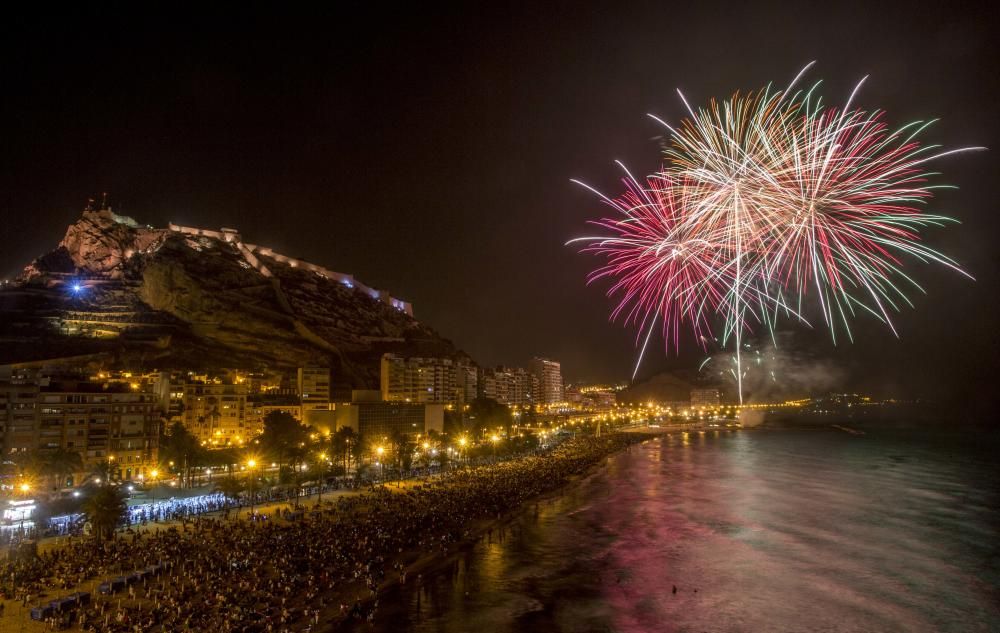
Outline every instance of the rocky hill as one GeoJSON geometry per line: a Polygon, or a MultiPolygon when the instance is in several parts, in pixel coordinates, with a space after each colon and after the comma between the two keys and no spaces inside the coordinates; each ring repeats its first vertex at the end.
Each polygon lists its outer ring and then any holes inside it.
{"type": "Polygon", "coordinates": [[[213,231],[172,226],[164,230],[141,225],[108,209],[86,210],[80,220],[70,226],[58,247],[29,264],[16,282],[0,290],[0,363],[56,362],[79,363],[91,359],[103,365],[206,369],[217,368],[282,369],[309,363],[329,364],[339,376],[356,387],[373,387],[378,383],[379,357],[385,352],[455,357],[463,355],[453,344],[410,316],[410,305],[343,275],[248,244],[233,230],[213,231]]]}

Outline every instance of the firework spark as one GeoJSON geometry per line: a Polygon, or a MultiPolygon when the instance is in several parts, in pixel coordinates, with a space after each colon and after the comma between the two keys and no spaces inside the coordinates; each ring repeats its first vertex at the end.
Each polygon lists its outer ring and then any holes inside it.
{"type": "Polygon", "coordinates": [[[667,352],[679,347],[683,327],[689,327],[698,341],[713,338],[717,327],[723,343],[735,338],[736,375],[739,383],[742,337],[763,328],[772,335],[781,316],[808,324],[806,296],[815,291],[821,318],[836,343],[839,330],[851,336],[851,321],[860,312],[870,313],[896,333],[890,314],[910,303],[908,289],[923,290],[903,269],[906,258],[943,265],[968,276],[954,260],[923,244],[921,229],[955,222],[951,218],[922,211],[937,188],[924,164],[943,156],[982,148],[941,151],[916,139],[932,122],[916,121],[893,131],[881,111],[869,112],[850,106],[862,80],[841,109],[824,106],[816,95],[818,84],[807,90],[793,90],[810,63],[785,90],[738,94],[695,111],[681,95],[690,115],[674,127],[653,116],[670,131],[662,167],[642,184],[625,169],[625,193],[614,199],[595,191],[615,212],[615,216],[593,222],[604,234],[577,238],[582,251],[602,256],[606,262],[589,276],[589,282],[607,278],[613,281],[608,293],[619,301],[611,316],[637,328],[637,346],[641,346],[636,372],[658,322],[667,352]]]}

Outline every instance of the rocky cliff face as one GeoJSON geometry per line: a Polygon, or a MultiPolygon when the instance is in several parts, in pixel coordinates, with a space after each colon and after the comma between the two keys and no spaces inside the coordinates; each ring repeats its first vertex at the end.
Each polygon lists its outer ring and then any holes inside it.
{"type": "Polygon", "coordinates": [[[329,363],[345,381],[359,387],[373,387],[378,381],[378,358],[386,351],[455,357],[461,354],[450,342],[403,312],[371,296],[316,273],[262,255],[269,276],[252,267],[235,242],[140,226],[133,220],[102,210],[88,211],[68,229],[59,247],[27,266],[19,283],[0,292],[0,363],[21,362],[86,353],[104,354],[120,363],[137,362],[153,367],[292,367],[307,363],[329,363]]]}
{"type": "Polygon", "coordinates": [[[67,256],[75,268],[90,274],[97,274],[121,279],[125,262],[137,252],[148,252],[159,247],[169,235],[169,230],[140,227],[132,218],[116,215],[110,208],[97,210],[87,209],[80,220],[69,226],[63,239],[54,253],[40,258],[27,267],[23,276],[27,279],[50,272],[73,272],[65,270],[67,256]]]}

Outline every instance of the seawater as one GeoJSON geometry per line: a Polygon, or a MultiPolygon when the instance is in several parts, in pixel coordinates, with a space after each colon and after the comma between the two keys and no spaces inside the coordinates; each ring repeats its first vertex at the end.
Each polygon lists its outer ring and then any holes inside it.
{"type": "Polygon", "coordinates": [[[973,434],[913,429],[870,429],[862,436],[828,428],[786,430],[718,431],[663,436],[609,458],[604,468],[556,497],[528,506],[519,516],[460,552],[449,564],[382,595],[374,626],[360,624],[365,630],[431,632],[861,631],[1000,631],[1000,494],[994,461],[996,444],[973,434]]]}

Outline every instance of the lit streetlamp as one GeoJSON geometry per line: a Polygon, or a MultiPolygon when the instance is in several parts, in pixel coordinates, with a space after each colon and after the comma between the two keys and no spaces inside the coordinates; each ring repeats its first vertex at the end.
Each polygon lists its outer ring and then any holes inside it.
{"type": "MultiPolygon", "coordinates": [[[[20,516],[20,523],[19,530],[21,538],[23,539],[24,533],[24,522],[25,516],[29,510],[26,503],[19,508],[20,516]]],[[[31,486],[26,480],[17,487],[22,497],[26,498],[31,491],[31,486]]]]}
{"type": "Polygon", "coordinates": [[[318,457],[319,457],[318,468],[319,466],[319,485],[317,501],[317,506],[321,501],[323,488],[325,481],[325,475],[327,471],[328,459],[326,452],[321,452],[318,457]]]}
{"type": "Polygon", "coordinates": [[[257,462],[253,457],[247,460],[246,465],[249,471],[250,495],[250,509],[251,521],[253,516],[255,497],[255,480],[253,472],[255,467],[257,466],[257,462]]]}
{"type": "Polygon", "coordinates": [[[493,434],[490,438],[493,446],[493,452],[494,462],[496,462],[496,455],[497,445],[501,438],[497,434],[493,434]]]}

